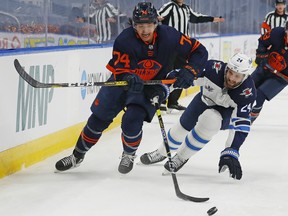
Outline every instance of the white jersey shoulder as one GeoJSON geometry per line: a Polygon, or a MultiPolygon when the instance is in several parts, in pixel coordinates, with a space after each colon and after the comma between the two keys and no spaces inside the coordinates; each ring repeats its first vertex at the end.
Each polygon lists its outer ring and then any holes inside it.
{"type": "Polygon", "coordinates": [[[230,107],[234,107],[234,109],[237,105],[231,98],[227,92],[227,91],[225,88],[223,89],[210,80],[206,77],[203,78],[202,93],[202,101],[209,106],[212,106],[217,105],[222,106],[226,108],[230,107]]]}

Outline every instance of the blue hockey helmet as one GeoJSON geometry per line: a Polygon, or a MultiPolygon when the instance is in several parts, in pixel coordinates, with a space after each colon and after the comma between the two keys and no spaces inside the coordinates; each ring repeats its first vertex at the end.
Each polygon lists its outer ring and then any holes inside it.
{"type": "Polygon", "coordinates": [[[141,2],[139,3],[138,3],[133,12],[133,23],[155,23],[156,25],[157,21],[157,11],[153,5],[152,3],[148,2],[141,2]]]}

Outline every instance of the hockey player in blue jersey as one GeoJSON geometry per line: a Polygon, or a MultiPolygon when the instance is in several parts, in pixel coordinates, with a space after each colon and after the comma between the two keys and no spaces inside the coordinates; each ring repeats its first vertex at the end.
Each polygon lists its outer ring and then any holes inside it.
{"type": "Polygon", "coordinates": [[[140,144],[142,136],[142,127],[144,121],[151,122],[156,110],[155,106],[152,102],[154,98],[158,98],[158,104],[166,99],[169,93],[169,88],[163,84],[144,86],[143,80],[159,80],[173,78],[178,78],[172,86],[180,88],[189,88],[193,83],[194,79],[203,68],[207,62],[208,53],[205,47],[197,40],[186,36],[171,27],[157,24],[157,11],[151,3],[147,2],[140,2],[135,8],[133,12],[133,21],[132,26],[124,30],[116,39],[113,48],[112,58],[106,66],[113,73],[108,81],[119,80],[128,81],[128,86],[124,87],[102,87],[96,97],[91,107],[92,113],[88,120],[79,137],[72,155],[59,160],[56,164],[57,171],[64,171],[79,166],[83,160],[87,151],[97,143],[101,136],[103,131],[108,127],[119,112],[125,108],[125,112],[123,115],[121,125],[122,132],[121,137],[123,148],[122,158],[118,168],[119,172],[125,174],[132,170],[136,151],[140,144]],[[167,76],[170,70],[172,60],[175,55],[179,55],[187,60],[187,64],[168,77],[167,76]]]}
{"type": "Polygon", "coordinates": [[[257,95],[256,104],[253,108],[251,114],[251,118],[252,122],[255,121],[263,107],[265,100],[269,101],[273,98],[279,93],[287,86],[288,82],[288,66],[287,68],[288,60],[288,22],[286,22],[285,27],[277,27],[266,33],[258,39],[258,47],[256,51],[256,59],[255,61],[258,65],[255,71],[251,75],[254,81],[255,85],[257,89],[257,95]]]}
{"type": "MultiPolygon", "coordinates": [[[[178,151],[172,158],[172,171],[176,172],[187,162],[190,157],[202,149],[212,138],[217,133],[221,130],[229,130],[229,135],[226,142],[226,147],[221,153],[219,165],[219,172],[223,172],[228,168],[232,178],[241,179],[242,175],[242,171],[239,159],[239,150],[250,130],[250,120],[249,115],[256,97],[256,90],[252,79],[249,74],[252,69],[252,59],[243,54],[239,53],[231,57],[228,63],[214,60],[209,60],[205,68],[199,77],[193,84],[201,86],[201,90],[193,99],[176,124],[168,131],[168,139],[170,150],[178,151]]],[[[147,165],[163,161],[166,157],[165,146],[162,144],[157,150],[143,154],[140,158],[142,163],[147,165]]],[[[170,172],[169,164],[167,161],[164,166],[170,172]]]]}

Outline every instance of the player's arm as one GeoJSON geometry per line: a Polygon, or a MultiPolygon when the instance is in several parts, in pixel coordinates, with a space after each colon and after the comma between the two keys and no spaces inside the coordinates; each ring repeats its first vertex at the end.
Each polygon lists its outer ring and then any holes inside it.
{"type": "Polygon", "coordinates": [[[229,134],[228,138],[226,142],[226,148],[221,152],[219,161],[218,168],[219,173],[224,172],[228,169],[229,169],[230,177],[239,180],[242,178],[242,170],[241,165],[239,159],[240,156],[239,151],[240,146],[242,145],[248,134],[250,130],[250,123],[249,116],[245,115],[249,113],[248,108],[251,105],[247,105],[247,106],[237,108],[233,111],[235,111],[239,113],[239,109],[243,109],[240,112],[245,112],[246,114],[237,115],[236,117],[232,117],[230,122],[229,129],[229,134]]]}
{"type": "Polygon", "coordinates": [[[175,51],[181,56],[185,58],[187,63],[184,68],[190,69],[192,73],[196,76],[197,76],[199,72],[203,70],[207,62],[208,56],[208,52],[204,45],[202,44],[197,40],[188,36],[178,32],[179,34],[177,43],[175,51]]]}
{"type": "Polygon", "coordinates": [[[269,48],[272,44],[271,39],[271,31],[268,31],[258,39],[258,46],[256,50],[256,56],[255,63],[258,65],[263,65],[267,63],[267,61],[269,53],[269,48]]]}
{"type": "Polygon", "coordinates": [[[106,68],[112,72],[116,80],[120,80],[124,73],[133,73],[134,71],[130,66],[130,59],[128,54],[126,53],[124,53],[116,49],[113,49],[112,58],[106,66],[106,68]]]}
{"type": "Polygon", "coordinates": [[[207,50],[204,45],[199,42],[198,40],[194,39],[182,34],[179,43],[179,52],[183,54],[182,55],[186,56],[187,65],[184,67],[190,70],[194,75],[196,77],[198,77],[199,73],[203,70],[207,62],[208,57],[208,53],[207,50]]]}
{"type": "Polygon", "coordinates": [[[235,109],[230,122],[229,129],[229,137],[234,139],[228,139],[226,142],[226,146],[234,149],[238,151],[245,140],[250,131],[250,127],[251,123],[249,115],[252,109],[253,104],[254,100],[244,105],[238,105],[235,109]]]}
{"type": "Polygon", "coordinates": [[[199,75],[205,67],[208,57],[208,53],[206,49],[200,42],[195,39],[191,39],[191,38],[175,30],[175,31],[170,33],[174,33],[175,38],[177,38],[176,42],[175,51],[178,55],[186,60],[187,64],[181,68],[171,71],[167,76],[167,78],[176,79],[176,80],[173,86],[175,88],[182,88],[186,89],[194,85],[194,81],[199,75]]]}
{"type": "Polygon", "coordinates": [[[112,55],[112,58],[106,66],[106,68],[112,72],[114,76],[115,80],[120,80],[127,81],[128,83],[127,90],[134,93],[141,92],[143,89],[144,84],[142,79],[135,73],[133,60],[132,62],[131,59],[129,52],[123,47],[121,42],[120,44],[117,38],[114,43],[112,55]]]}
{"type": "Polygon", "coordinates": [[[274,12],[275,11],[271,12],[270,12],[267,14],[266,15],[263,22],[261,26],[261,35],[264,35],[266,32],[271,31],[271,23],[270,23],[272,19],[270,18],[273,16],[274,12]]]}
{"type": "Polygon", "coordinates": [[[229,134],[228,138],[226,142],[226,148],[221,152],[219,164],[219,172],[224,172],[228,168],[232,178],[240,180],[242,177],[242,169],[239,160],[238,160],[240,155],[239,150],[241,146],[244,142],[250,131],[250,127],[251,123],[249,115],[252,109],[253,104],[256,98],[255,89],[251,87],[251,93],[249,89],[245,89],[250,96],[244,99],[244,103],[239,103],[237,107],[234,110],[230,121],[229,130],[229,134]]]}
{"type": "Polygon", "coordinates": [[[245,140],[250,131],[250,124],[251,126],[250,115],[251,111],[256,99],[256,90],[253,81],[249,76],[246,81],[242,84],[239,95],[234,101],[237,105],[234,109],[233,113],[232,114],[229,128],[230,132],[229,131],[230,134],[226,144],[227,147],[231,147],[237,150],[238,151],[245,140]]]}
{"type": "Polygon", "coordinates": [[[261,26],[261,35],[264,35],[266,32],[271,31],[271,27],[270,26],[268,23],[264,21],[261,26]]]}

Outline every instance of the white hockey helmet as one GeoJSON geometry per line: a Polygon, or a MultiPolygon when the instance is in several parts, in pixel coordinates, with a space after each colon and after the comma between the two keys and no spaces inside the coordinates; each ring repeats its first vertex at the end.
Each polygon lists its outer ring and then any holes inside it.
{"type": "Polygon", "coordinates": [[[246,79],[252,71],[253,68],[252,63],[252,58],[251,58],[246,55],[242,53],[236,53],[229,59],[227,65],[226,64],[225,77],[225,84],[227,81],[227,71],[230,70],[231,70],[236,73],[242,74],[244,75],[242,81],[240,81],[236,86],[232,87],[235,88],[241,85],[246,79]]]}
{"type": "Polygon", "coordinates": [[[235,72],[246,75],[245,76],[245,79],[251,73],[253,69],[252,62],[252,58],[251,58],[246,55],[242,53],[236,53],[228,60],[227,67],[235,72]]]}

